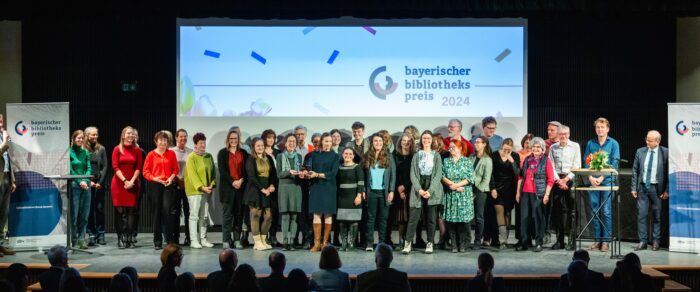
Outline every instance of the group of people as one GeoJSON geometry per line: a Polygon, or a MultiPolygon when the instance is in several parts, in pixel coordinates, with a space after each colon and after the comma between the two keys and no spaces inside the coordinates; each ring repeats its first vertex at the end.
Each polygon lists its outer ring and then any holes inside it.
{"type": "MultiPolygon", "coordinates": [[[[223,211],[222,236],[224,248],[244,248],[252,234],[254,250],[267,250],[279,244],[289,251],[301,245],[315,253],[333,241],[344,251],[358,246],[372,252],[375,241],[389,244],[408,254],[418,246],[431,254],[437,245],[457,252],[489,246],[504,249],[509,238],[510,214],[515,208],[516,250],[542,250],[552,228],[557,238],[551,248],[573,250],[576,236],[573,226],[575,206],[571,189],[574,178],[573,169],[587,166],[589,154],[606,151],[610,166],[617,169],[620,156],[619,143],[609,136],[610,124],[604,117],[594,121],[596,138],[587,141],[583,157],[578,143],[569,140],[570,128],[555,121],[547,124],[547,140],[527,133],[520,141],[521,150],[516,152],[513,139],[496,135],[497,120],[487,116],[481,123],[481,133],[468,139],[462,135],[462,122],[456,118],[448,121],[448,138],[428,130],[421,132],[414,126],[407,126],[395,145],[389,132],[384,129],[365,139],[364,124],[356,122],[351,125],[353,139],[342,146],[340,130],[313,135],[309,145],[306,141],[307,129],[300,124],[278,144],[276,132],[269,129],[245,144],[239,127],[232,127],[216,157],[207,152],[207,138],[202,132],[192,135],[193,149],[187,147],[188,133],[183,128],[174,133],[159,130],[153,138],[157,148],[147,153],[139,146],[137,129],[126,127],[122,130],[119,144],[113,148],[110,163],[95,126],[76,131],[71,135],[70,174],[89,175],[93,178],[71,181],[73,246],[84,248],[92,244],[104,244],[104,192],[107,169],[110,164],[114,173],[110,185],[119,248],[134,248],[140,197],[147,197],[153,204],[154,249],[162,249],[163,244],[179,243],[179,218],[182,210],[186,218],[185,244],[192,248],[213,247],[207,236],[209,206],[216,187],[223,211]],[[391,234],[393,225],[398,225],[399,243],[392,243],[391,234]],[[283,241],[276,240],[279,231],[283,241]],[[435,243],[436,230],[440,235],[435,243]]],[[[667,149],[659,146],[661,135],[651,130],[647,136],[647,146],[638,151],[635,159],[632,194],[638,200],[640,244],[637,249],[645,248],[648,241],[656,251],[659,243],[660,200],[667,198],[667,149]],[[647,240],[646,215],[650,204],[654,215],[653,241],[647,240]]],[[[612,238],[611,202],[608,191],[590,191],[591,210],[600,210],[601,223],[593,221],[595,240],[590,249],[607,251],[612,238]]],[[[586,183],[592,186],[608,186],[613,183],[609,176],[589,176],[586,183]]]]}

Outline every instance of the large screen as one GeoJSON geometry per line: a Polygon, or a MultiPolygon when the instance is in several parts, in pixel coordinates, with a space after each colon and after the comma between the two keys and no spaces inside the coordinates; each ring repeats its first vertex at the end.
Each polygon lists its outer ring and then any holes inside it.
{"type": "Polygon", "coordinates": [[[464,135],[470,136],[470,126],[486,116],[495,116],[499,121],[499,135],[513,137],[524,134],[526,117],[526,26],[524,20],[399,20],[371,21],[355,19],[341,19],[318,21],[180,20],[178,26],[178,126],[207,133],[224,132],[232,125],[240,126],[246,135],[255,136],[268,127],[280,133],[293,129],[298,124],[306,125],[310,132],[324,132],[336,127],[348,131],[353,121],[364,121],[369,133],[383,128],[393,133],[400,132],[409,124],[415,125],[420,129],[441,130],[450,118],[460,118],[465,122],[464,135]]]}

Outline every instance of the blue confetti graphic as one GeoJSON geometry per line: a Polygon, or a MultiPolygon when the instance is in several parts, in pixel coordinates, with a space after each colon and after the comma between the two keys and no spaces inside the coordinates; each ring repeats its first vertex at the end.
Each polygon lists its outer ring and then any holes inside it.
{"type": "Polygon", "coordinates": [[[334,50],[327,62],[329,64],[333,64],[333,63],[339,54],[339,51],[335,50],[334,50]]]}
{"type": "Polygon", "coordinates": [[[218,58],[220,57],[220,53],[208,50],[205,50],[204,53],[205,56],[213,57],[214,58],[218,58]]]}
{"type": "Polygon", "coordinates": [[[305,35],[309,33],[317,27],[307,27],[305,28],[304,28],[302,32],[303,32],[304,36],[305,35]]]}
{"type": "Polygon", "coordinates": [[[251,56],[252,57],[263,64],[266,64],[266,60],[265,58],[258,54],[254,51],[252,51],[251,56]]]}

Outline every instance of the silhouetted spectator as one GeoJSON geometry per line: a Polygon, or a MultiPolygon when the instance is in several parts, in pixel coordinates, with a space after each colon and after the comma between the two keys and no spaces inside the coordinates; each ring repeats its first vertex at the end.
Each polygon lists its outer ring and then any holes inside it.
{"type": "Polygon", "coordinates": [[[27,271],[28,271],[27,267],[23,264],[19,263],[14,263],[8,267],[5,277],[7,281],[11,283],[14,287],[16,291],[25,291],[28,283],[28,275],[27,271]]]}
{"type": "Polygon", "coordinates": [[[226,288],[232,278],[238,264],[238,260],[236,252],[232,249],[223,249],[219,254],[219,263],[221,270],[210,273],[207,278],[208,283],[209,287],[209,291],[214,292],[221,292],[226,291],[226,288]]]}
{"type": "Polygon", "coordinates": [[[568,266],[567,273],[567,278],[569,285],[566,287],[560,287],[558,291],[561,292],[580,292],[597,291],[595,290],[591,290],[587,282],[588,275],[588,271],[587,266],[585,262],[580,260],[575,260],[568,266]]]}
{"type": "Polygon", "coordinates": [[[478,258],[478,271],[477,276],[473,279],[469,281],[469,287],[468,291],[473,292],[478,292],[482,291],[491,292],[499,292],[506,291],[504,282],[503,278],[494,278],[492,271],[495,265],[494,258],[488,253],[481,253],[478,258]]]}
{"type": "Polygon", "coordinates": [[[280,252],[275,251],[270,254],[268,259],[269,265],[271,269],[271,273],[268,277],[260,279],[259,282],[261,287],[264,292],[277,292],[286,291],[286,279],[284,275],[284,270],[286,266],[286,258],[284,254],[280,252]]]}
{"type": "Polygon", "coordinates": [[[227,290],[234,292],[241,291],[260,292],[262,291],[259,284],[255,271],[253,267],[247,264],[241,264],[236,270],[232,279],[228,286],[227,290]]]}
{"type": "Polygon", "coordinates": [[[322,249],[319,265],[320,270],[313,273],[309,285],[311,290],[318,291],[336,291],[341,292],[346,291],[350,291],[350,282],[348,274],[339,270],[343,266],[336,248],[332,245],[328,245],[322,249]]]}
{"type": "Polygon", "coordinates": [[[73,268],[66,268],[62,274],[59,283],[59,292],[82,292],[87,291],[86,287],[77,269],[73,268]]]}
{"type": "Polygon", "coordinates": [[[133,284],[130,277],[125,273],[116,273],[112,278],[110,282],[109,291],[110,292],[133,292],[133,284]]]}
{"type": "Polygon", "coordinates": [[[120,272],[126,274],[130,278],[132,285],[132,291],[135,292],[140,292],[139,283],[139,279],[137,270],[134,267],[128,266],[121,269],[120,272]]]}
{"type": "Polygon", "coordinates": [[[195,288],[195,280],[194,275],[190,272],[185,272],[176,277],[175,283],[176,291],[179,292],[194,292],[195,288]]]}
{"type": "Polygon", "coordinates": [[[297,268],[290,271],[287,278],[287,292],[304,292],[309,291],[309,280],[306,274],[303,270],[297,268]]]}
{"type": "Polygon", "coordinates": [[[157,283],[158,287],[161,292],[171,292],[176,290],[175,283],[175,279],[178,277],[174,267],[180,267],[183,257],[184,257],[182,248],[179,245],[170,243],[164,248],[161,254],[160,258],[162,266],[158,274],[157,283]]]}
{"type": "Polygon", "coordinates": [[[613,273],[611,281],[613,284],[614,291],[619,292],[634,292],[653,291],[655,290],[650,276],[641,272],[641,263],[639,257],[634,253],[628,253],[622,260],[617,262],[616,267],[613,273]]]}
{"type": "Polygon", "coordinates": [[[375,259],[376,269],[374,270],[363,273],[357,276],[356,291],[360,292],[381,291],[411,291],[407,276],[407,273],[390,268],[390,265],[393,259],[393,249],[389,246],[383,243],[377,245],[375,253],[375,259]]]}
{"type": "MultiPolygon", "coordinates": [[[[586,282],[591,291],[607,291],[607,286],[605,282],[604,276],[602,273],[594,271],[587,269],[587,278],[586,282]]],[[[588,252],[585,250],[581,249],[574,252],[572,259],[572,261],[582,261],[588,266],[590,259],[588,252]]],[[[559,288],[560,290],[570,286],[569,283],[568,274],[562,274],[560,279],[559,288]]]]}
{"type": "Polygon", "coordinates": [[[65,247],[58,245],[56,245],[49,250],[47,254],[48,260],[51,265],[48,271],[43,273],[39,276],[39,280],[42,291],[55,292],[59,290],[59,285],[61,276],[63,272],[68,266],[68,260],[67,251],[65,247]]]}

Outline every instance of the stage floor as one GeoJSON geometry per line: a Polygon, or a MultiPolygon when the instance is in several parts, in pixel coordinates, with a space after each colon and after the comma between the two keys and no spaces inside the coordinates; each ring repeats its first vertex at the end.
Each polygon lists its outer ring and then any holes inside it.
{"type": "MultiPolygon", "coordinates": [[[[529,251],[517,252],[512,249],[502,251],[485,249],[454,254],[448,251],[437,250],[432,254],[423,254],[422,250],[415,250],[409,255],[403,255],[399,251],[395,252],[392,267],[415,275],[428,274],[475,274],[477,269],[477,257],[480,252],[488,251],[493,255],[496,261],[494,272],[498,274],[560,274],[564,272],[571,260],[572,251],[559,250],[555,251],[546,249],[539,253],[529,251]]],[[[69,263],[90,265],[80,271],[99,272],[117,272],[125,266],[133,266],[140,272],[158,272],[160,267],[159,252],[152,248],[152,234],[139,234],[138,248],[120,250],[116,248],[116,234],[107,234],[108,245],[89,248],[93,255],[73,251],[69,255],[69,263]]],[[[218,244],[213,248],[205,248],[196,251],[185,246],[183,263],[178,272],[209,273],[219,269],[217,256],[222,244],[218,244]]],[[[700,266],[700,255],[669,252],[663,249],[655,252],[649,249],[637,253],[640,257],[643,265],[667,265],[700,266]]],[[[374,253],[356,250],[340,253],[343,265],[342,270],[351,274],[358,274],[374,268],[374,253]]],[[[294,251],[283,251],[287,258],[287,272],[294,268],[300,268],[309,274],[317,270],[320,253],[310,253],[304,249],[294,251]]],[[[258,274],[265,274],[270,272],[267,262],[267,257],[271,251],[254,251],[251,247],[237,251],[240,264],[245,263],[252,265],[258,274]]],[[[22,251],[13,256],[0,257],[0,262],[47,263],[46,255],[37,251],[22,251]]],[[[591,257],[590,268],[602,272],[612,272],[615,266],[616,259],[610,259],[610,253],[590,252],[591,257]]],[[[634,251],[635,243],[622,242],[622,254],[634,251]]],[[[214,232],[209,235],[210,242],[221,242],[221,232],[214,232]]]]}

